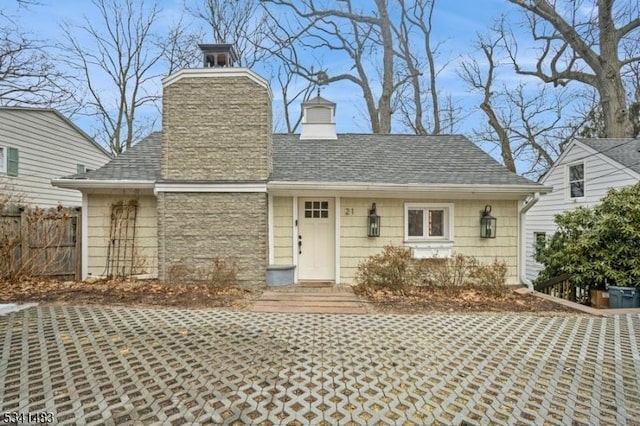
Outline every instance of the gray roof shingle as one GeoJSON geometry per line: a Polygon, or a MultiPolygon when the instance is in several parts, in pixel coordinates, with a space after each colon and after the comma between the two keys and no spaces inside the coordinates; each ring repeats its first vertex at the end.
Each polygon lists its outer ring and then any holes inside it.
{"type": "Polygon", "coordinates": [[[460,135],[442,136],[389,135],[373,134],[339,134],[337,140],[300,140],[298,135],[276,134],[274,138],[274,170],[271,180],[276,181],[339,182],[409,184],[461,184],[532,185],[532,181],[509,171],[465,137],[460,135]]]}
{"type": "Polygon", "coordinates": [[[67,178],[74,179],[109,180],[124,180],[155,181],[159,179],[161,174],[161,132],[155,132],[150,134],[132,147],[100,168],[84,173],[70,176],[67,178]]]}
{"type": "MultiPolygon", "coordinates": [[[[299,135],[291,134],[273,134],[274,152],[272,181],[297,182],[370,183],[403,184],[482,184],[505,185],[539,185],[527,179],[509,171],[462,135],[444,136],[386,135],[372,134],[339,134],[337,140],[300,140],[299,135]]],[[[69,177],[76,179],[113,180],[145,180],[154,181],[160,179],[161,149],[161,132],[155,132],[101,168],[90,172],[69,177]]]]}
{"type": "Polygon", "coordinates": [[[626,138],[609,138],[605,139],[591,138],[580,138],[579,141],[619,163],[640,174],[640,139],[626,138]]]}

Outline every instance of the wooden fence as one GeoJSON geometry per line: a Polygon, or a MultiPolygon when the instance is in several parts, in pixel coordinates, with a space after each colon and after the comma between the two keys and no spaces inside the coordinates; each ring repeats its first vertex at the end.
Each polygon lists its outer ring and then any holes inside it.
{"type": "Polygon", "coordinates": [[[27,210],[17,210],[0,214],[0,277],[36,276],[72,280],[81,278],[81,214],[80,209],[67,209],[60,208],[45,210],[41,209],[27,210]]]}

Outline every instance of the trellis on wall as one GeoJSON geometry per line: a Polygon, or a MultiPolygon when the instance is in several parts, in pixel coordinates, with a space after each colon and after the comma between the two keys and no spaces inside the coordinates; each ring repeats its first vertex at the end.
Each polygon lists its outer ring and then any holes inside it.
{"type": "Polygon", "coordinates": [[[109,242],[107,253],[107,262],[106,275],[115,277],[128,276],[134,274],[135,262],[135,244],[136,220],[138,204],[136,200],[131,200],[126,202],[122,201],[116,203],[111,206],[111,216],[109,242]]]}

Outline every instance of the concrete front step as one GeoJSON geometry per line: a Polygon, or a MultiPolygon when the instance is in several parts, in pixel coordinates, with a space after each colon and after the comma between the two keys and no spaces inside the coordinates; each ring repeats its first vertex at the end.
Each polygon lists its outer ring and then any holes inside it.
{"type": "Polygon", "coordinates": [[[255,312],[278,313],[296,313],[329,314],[365,314],[366,310],[362,306],[354,307],[332,306],[325,307],[317,306],[313,307],[303,306],[274,306],[255,304],[250,311],[255,312]]]}
{"type": "Polygon", "coordinates": [[[363,314],[367,311],[357,297],[352,293],[328,293],[324,292],[312,293],[286,293],[265,291],[257,302],[256,301],[251,310],[255,312],[287,312],[354,314],[363,314]]]}

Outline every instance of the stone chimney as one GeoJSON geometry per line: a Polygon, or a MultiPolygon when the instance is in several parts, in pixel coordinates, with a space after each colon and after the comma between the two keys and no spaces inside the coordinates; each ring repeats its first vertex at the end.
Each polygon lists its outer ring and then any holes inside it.
{"type": "Polygon", "coordinates": [[[318,140],[323,139],[337,139],[335,120],[335,114],[336,104],[323,98],[319,94],[314,98],[306,101],[302,103],[303,116],[302,123],[302,129],[300,137],[301,140],[312,139],[318,140]]]}
{"type": "Polygon", "coordinates": [[[272,94],[267,81],[249,69],[232,67],[238,59],[232,45],[200,45],[203,53],[203,68],[182,70],[163,79],[163,121],[161,179],[155,186],[158,198],[159,270],[160,278],[175,280],[171,275],[171,270],[182,270],[180,280],[193,281],[204,279],[216,259],[236,262],[240,284],[247,288],[264,285],[268,259],[267,248],[267,204],[266,183],[272,171],[272,94]]]}

